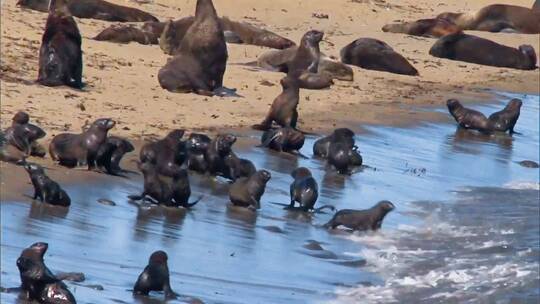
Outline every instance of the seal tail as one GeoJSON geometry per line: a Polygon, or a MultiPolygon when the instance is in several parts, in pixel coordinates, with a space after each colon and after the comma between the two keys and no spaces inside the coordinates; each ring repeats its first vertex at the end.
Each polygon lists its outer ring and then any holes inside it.
{"type": "Polygon", "coordinates": [[[332,210],[330,211],[334,211],[337,209],[334,206],[330,205],[324,205],[320,207],[315,209],[314,210],[315,213],[320,213],[322,210],[327,209],[332,210]]]}
{"type": "Polygon", "coordinates": [[[194,206],[201,201],[204,196],[205,195],[201,195],[199,198],[191,203],[187,203],[182,207],[189,208],[190,208],[194,206]]]}

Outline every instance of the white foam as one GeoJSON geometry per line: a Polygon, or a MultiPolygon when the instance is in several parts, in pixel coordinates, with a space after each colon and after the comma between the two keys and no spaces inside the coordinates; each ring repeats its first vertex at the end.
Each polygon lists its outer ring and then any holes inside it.
{"type": "Polygon", "coordinates": [[[536,182],[526,181],[511,181],[513,182],[506,183],[503,187],[508,189],[523,190],[540,190],[540,183],[536,182]]]}

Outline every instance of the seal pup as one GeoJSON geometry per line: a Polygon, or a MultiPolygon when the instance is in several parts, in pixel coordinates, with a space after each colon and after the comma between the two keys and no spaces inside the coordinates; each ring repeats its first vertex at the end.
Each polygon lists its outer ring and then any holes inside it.
{"type": "Polygon", "coordinates": [[[260,170],[255,173],[249,177],[243,177],[238,179],[233,183],[229,189],[229,196],[231,201],[233,205],[243,207],[248,207],[256,209],[260,209],[260,199],[264,193],[267,182],[271,179],[271,173],[265,170],[260,170]]]}
{"type": "Polygon", "coordinates": [[[333,210],[336,209],[330,205],[325,205],[315,209],[314,207],[319,195],[317,181],[314,179],[310,170],[304,167],[299,167],[291,172],[291,175],[294,179],[290,186],[290,204],[284,209],[290,210],[307,212],[311,211],[318,212],[326,208],[333,210]],[[294,206],[296,202],[300,203],[298,207],[294,206]]]}
{"type": "Polygon", "coordinates": [[[42,128],[30,123],[30,117],[27,112],[19,111],[13,116],[11,126],[5,130],[4,134],[8,144],[10,144],[16,147],[27,155],[40,157],[44,157],[47,151],[36,141],[46,136],[46,132],[42,128]]]}
{"type": "Polygon", "coordinates": [[[340,141],[330,143],[328,151],[328,155],[327,160],[329,164],[336,168],[337,172],[341,174],[352,174],[350,167],[361,166],[363,161],[362,157],[358,151],[356,146],[352,146],[348,143],[340,141]]]}
{"type": "Polygon", "coordinates": [[[328,158],[329,152],[330,144],[336,142],[345,142],[350,146],[354,146],[355,141],[354,140],[355,133],[351,130],[347,128],[338,128],[333,131],[333,133],[325,137],[316,140],[313,146],[313,155],[323,158],[328,158]]]}
{"type": "Polygon", "coordinates": [[[447,102],[447,106],[450,113],[454,118],[460,127],[467,129],[472,129],[480,131],[486,133],[490,133],[491,129],[489,122],[486,116],[480,112],[464,107],[458,100],[454,99],[449,99],[447,102]]]}
{"type": "Polygon", "coordinates": [[[506,106],[503,110],[494,113],[490,115],[488,119],[490,125],[490,129],[494,131],[505,132],[509,131],[511,134],[516,133],[514,130],[515,125],[519,119],[522,102],[520,99],[512,99],[506,106]]]}
{"type": "Polygon", "coordinates": [[[223,86],[223,77],[225,72],[228,55],[224,34],[215,9],[211,0],[197,0],[195,16],[195,20],[186,32],[182,40],[178,49],[178,53],[161,68],[158,74],[158,80],[162,88],[172,92],[193,92],[198,94],[210,96],[217,95],[226,95],[226,90],[223,86]]]}
{"type": "Polygon", "coordinates": [[[394,204],[387,200],[379,202],[374,206],[369,209],[363,210],[342,209],[337,212],[330,221],[323,226],[328,229],[334,229],[341,225],[354,231],[362,231],[371,230],[375,231],[381,228],[382,223],[386,215],[395,208],[394,204]]]}
{"type": "Polygon", "coordinates": [[[416,21],[390,24],[388,24],[382,27],[382,32],[401,33],[416,36],[420,36],[432,38],[439,38],[451,34],[460,32],[462,30],[456,25],[449,20],[438,18],[431,19],[421,19],[416,21]]]}
{"type": "Polygon", "coordinates": [[[233,152],[232,152],[225,156],[224,161],[225,166],[229,169],[223,177],[227,178],[233,181],[233,182],[237,179],[241,177],[249,177],[257,171],[255,166],[250,160],[246,159],[240,158],[233,152]]]}
{"type": "Polygon", "coordinates": [[[34,200],[39,198],[41,202],[64,207],[69,207],[71,203],[71,200],[67,193],[61,188],[59,184],[48,177],[41,166],[33,163],[27,163],[23,166],[28,173],[34,188],[34,193],[33,198],[34,200]]]}
{"type": "Polygon", "coordinates": [[[300,89],[298,81],[295,78],[287,76],[279,81],[282,87],[282,92],[275,98],[265,119],[259,124],[253,125],[252,128],[258,130],[267,130],[271,128],[274,121],[281,127],[290,127],[296,129],[298,114],[297,107],[299,103],[299,93],[300,89]]]}
{"type": "Polygon", "coordinates": [[[299,155],[301,155],[300,150],[304,146],[305,137],[303,133],[290,127],[282,127],[284,128],[272,129],[268,130],[263,133],[261,139],[261,143],[260,147],[263,147],[278,151],[279,152],[287,152],[299,155]]]}
{"type": "Polygon", "coordinates": [[[26,294],[29,301],[37,301],[41,303],[70,304],[76,304],[76,300],[65,284],[54,275],[46,266],[44,262],[44,255],[48,248],[48,244],[43,242],[38,242],[23,250],[16,263],[20,273],[21,283],[21,288],[26,294]]]}
{"type": "Polygon", "coordinates": [[[201,173],[205,173],[208,169],[208,165],[205,159],[205,154],[208,149],[210,145],[211,141],[210,137],[204,134],[195,133],[191,133],[187,141],[187,147],[188,155],[187,159],[188,169],[201,173]]]}
{"type": "Polygon", "coordinates": [[[165,299],[172,299],[177,297],[177,295],[172,289],[170,285],[170,279],[168,265],[168,255],[163,251],[156,251],[151,254],[147,265],[139,276],[134,286],[133,294],[138,295],[143,295],[148,296],[150,291],[163,291],[165,295],[165,299]]]}
{"type": "Polygon", "coordinates": [[[96,164],[98,168],[105,170],[106,173],[113,175],[119,175],[125,171],[120,166],[120,162],[124,155],[135,150],[134,145],[126,139],[114,136],[109,136],[105,141],[100,147],[97,153],[96,160],[96,164]]]}
{"type": "Polygon", "coordinates": [[[83,67],[81,45],[81,36],[77,25],[65,3],[66,0],[50,0],[49,9],[49,14],[46,23],[39,54],[39,66],[37,83],[47,86],[57,86],[66,85],[78,89],[82,88],[82,71],[83,67]]]}
{"type": "Polygon", "coordinates": [[[490,40],[462,33],[457,33],[442,37],[431,47],[429,54],[435,57],[467,62],[490,66],[512,68],[526,70],[536,70],[537,58],[534,48],[529,45],[520,45],[517,49],[499,44],[490,40]]]}
{"type": "Polygon", "coordinates": [[[108,131],[114,127],[116,122],[108,118],[101,118],[93,122],[90,126],[88,130],[84,131],[80,134],[62,133],[55,136],[52,140],[49,146],[49,152],[53,160],[64,166],[73,167],[84,164],[88,164],[88,170],[93,170],[96,166],[96,158],[101,145],[106,141],[107,137],[108,131]]]}
{"type": "Polygon", "coordinates": [[[132,25],[112,25],[102,31],[92,39],[99,41],[109,41],[119,43],[123,43],[136,42],[140,44],[146,45],[151,44],[158,44],[158,40],[159,36],[153,33],[136,27],[132,25]]]}
{"type": "Polygon", "coordinates": [[[359,38],[341,49],[340,54],[342,63],[351,64],[365,69],[383,71],[398,74],[414,76],[418,76],[419,74],[417,70],[401,55],[394,51],[389,45],[382,41],[370,38],[359,38]]]}
{"type": "Polygon", "coordinates": [[[0,161],[12,163],[21,165],[25,163],[27,156],[26,154],[7,142],[4,132],[0,130],[0,161]]]}
{"type": "Polygon", "coordinates": [[[205,160],[208,165],[208,171],[211,175],[216,176],[218,175],[223,176],[231,176],[230,168],[225,162],[225,159],[232,153],[232,147],[237,139],[235,135],[229,134],[219,134],[211,141],[210,145],[205,154],[205,160]]]}
{"type": "Polygon", "coordinates": [[[145,144],[141,149],[139,158],[141,162],[149,162],[156,166],[156,168],[160,174],[171,175],[174,170],[170,166],[181,166],[187,158],[187,148],[186,142],[182,140],[185,131],[181,129],[175,129],[167,134],[163,139],[145,144]]]}

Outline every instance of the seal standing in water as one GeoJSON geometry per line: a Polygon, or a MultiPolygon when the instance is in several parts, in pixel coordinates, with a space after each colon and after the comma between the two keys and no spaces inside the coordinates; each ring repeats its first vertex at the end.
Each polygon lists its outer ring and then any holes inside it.
{"type": "Polygon", "coordinates": [[[458,123],[460,127],[468,129],[472,129],[484,132],[489,132],[490,130],[489,122],[485,115],[475,110],[465,108],[458,100],[452,99],[447,100],[447,106],[450,113],[458,123]]]}
{"type": "Polygon", "coordinates": [[[261,140],[261,147],[266,147],[275,150],[279,152],[289,152],[293,153],[300,154],[299,150],[304,146],[305,137],[303,133],[290,127],[285,127],[283,128],[273,129],[265,131],[262,135],[261,140]]]}
{"type": "Polygon", "coordinates": [[[233,205],[244,207],[249,207],[257,209],[260,209],[260,199],[264,193],[267,182],[271,179],[271,173],[265,170],[260,170],[255,173],[249,177],[245,177],[237,179],[231,186],[229,190],[229,196],[231,201],[233,205]]]}
{"type": "Polygon", "coordinates": [[[210,145],[211,140],[208,136],[204,134],[192,133],[189,137],[187,143],[188,157],[187,161],[189,169],[201,173],[205,173],[208,168],[208,164],[207,164],[204,156],[210,145]]]}
{"type": "Polygon", "coordinates": [[[223,83],[223,77],[225,72],[228,55],[224,34],[215,9],[211,0],[197,0],[195,19],[193,23],[186,32],[179,47],[177,55],[167,62],[167,64],[158,72],[158,79],[162,88],[172,92],[194,92],[198,94],[212,96],[216,94],[221,96],[224,92],[223,83]]]}
{"type": "Polygon", "coordinates": [[[34,188],[34,192],[33,199],[39,198],[42,202],[47,203],[52,205],[56,205],[66,207],[70,206],[71,200],[67,193],[60,187],[58,183],[49,178],[45,173],[42,167],[36,164],[30,163],[24,164],[24,166],[31,179],[34,188]]]}
{"type": "Polygon", "coordinates": [[[432,19],[421,19],[413,22],[409,22],[390,24],[383,26],[382,31],[385,32],[398,33],[402,33],[410,35],[427,37],[434,38],[439,38],[451,34],[456,33],[462,31],[459,27],[450,21],[443,19],[437,18],[432,19]]]}
{"type": "Polygon", "coordinates": [[[44,263],[44,255],[48,248],[48,243],[38,242],[23,250],[17,261],[17,266],[19,270],[21,279],[21,288],[27,294],[27,299],[31,301],[35,300],[41,303],[70,304],[76,304],[76,300],[65,284],[61,281],[48,269],[44,263]]]}
{"type": "Polygon", "coordinates": [[[187,152],[186,143],[181,139],[186,131],[179,129],[175,129],[167,134],[164,138],[155,142],[148,143],[143,146],[140,152],[140,162],[149,162],[156,166],[156,168],[160,174],[171,175],[174,170],[173,166],[181,166],[187,157],[187,152]]]}
{"type": "Polygon", "coordinates": [[[49,146],[49,152],[53,160],[64,166],[73,167],[83,164],[87,164],[90,171],[96,167],[96,157],[101,146],[106,140],[108,131],[115,126],[115,121],[107,118],[102,118],[93,122],[88,130],[81,133],[82,134],[62,133],[54,137],[49,146]]]}
{"type": "Polygon", "coordinates": [[[329,147],[327,160],[329,164],[335,167],[339,174],[351,174],[350,167],[357,166],[361,166],[363,161],[361,155],[357,150],[356,146],[352,146],[348,143],[343,141],[339,141],[330,143],[329,147]]]}
{"type": "Polygon", "coordinates": [[[147,265],[139,276],[134,286],[133,293],[137,295],[148,295],[150,291],[163,291],[166,299],[176,298],[176,294],[172,289],[170,285],[170,279],[168,265],[168,255],[163,251],[155,251],[150,257],[147,265]]]}
{"type": "Polygon", "coordinates": [[[462,33],[457,33],[442,37],[431,47],[429,54],[436,57],[491,66],[512,68],[526,70],[532,70],[536,69],[537,58],[534,48],[529,45],[520,45],[517,49],[499,44],[490,40],[462,33]]]}
{"type": "Polygon", "coordinates": [[[233,181],[241,177],[248,177],[256,172],[256,168],[254,164],[250,160],[246,159],[240,158],[233,152],[224,157],[224,162],[225,166],[229,169],[227,174],[224,175],[224,177],[232,180],[233,181]]]}
{"type": "Polygon", "coordinates": [[[273,122],[275,122],[282,127],[291,127],[296,129],[298,114],[297,108],[299,101],[299,85],[297,80],[288,76],[280,80],[282,88],[282,93],[275,98],[265,119],[259,124],[254,125],[253,128],[259,130],[267,130],[271,128],[273,122]]]}
{"type": "Polygon", "coordinates": [[[382,41],[370,38],[360,38],[347,45],[340,51],[341,61],[347,64],[351,64],[362,68],[371,70],[384,71],[397,74],[415,76],[419,75],[417,70],[401,55],[396,52],[387,44],[382,41]]]}
{"type": "Polygon", "coordinates": [[[100,147],[97,154],[96,159],[96,163],[98,168],[102,168],[109,174],[114,175],[118,175],[124,171],[120,166],[120,162],[124,155],[135,150],[134,146],[126,139],[114,136],[109,136],[106,140],[100,147]]]}
{"type": "Polygon", "coordinates": [[[313,146],[313,154],[318,157],[327,158],[329,153],[330,144],[336,142],[345,142],[350,146],[354,146],[354,139],[355,133],[351,130],[347,128],[339,128],[335,130],[334,129],[333,133],[316,141],[313,146]]]}
{"type": "Polygon", "coordinates": [[[319,194],[318,189],[318,185],[316,181],[312,176],[310,170],[304,167],[300,167],[292,171],[291,175],[294,179],[290,186],[290,195],[291,201],[288,207],[290,209],[295,209],[295,202],[298,202],[300,204],[299,209],[307,212],[313,209],[316,202],[319,194]]]}
{"type": "Polygon", "coordinates": [[[225,162],[226,158],[232,153],[232,147],[237,139],[235,135],[229,134],[219,134],[211,141],[210,145],[205,154],[205,159],[208,166],[208,172],[212,175],[230,176],[230,169],[225,162]]]}
{"type": "Polygon", "coordinates": [[[396,207],[389,201],[381,201],[371,208],[366,210],[359,210],[345,209],[338,211],[328,223],[323,226],[326,228],[334,229],[341,225],[356,231],[376,230],[380,229],[383,221],[386,215],[396,207]]]}
{"type": "Polygon", "coordinates": [[[510,131],[510,135],[511,134],[515,133],[514,130],[515,125],[519,119],[521,106],[522,106],[522,101],[518,99],[512,99],[503,110],[492,114],[488,118],[490,125],[491,130],[496,131],[505,132],[510,131]]]}
{"type": "Polygon", "coordinates": [[[49,12],[43,36],[39,54],[39,69],[37,82],[46,86],[57,86],[66,85],[71,87],[80,89],[82,86],[82,70],[83,68],[81,46],[81,37],[76,23],[63,0],[50,0],[49,12]]]}

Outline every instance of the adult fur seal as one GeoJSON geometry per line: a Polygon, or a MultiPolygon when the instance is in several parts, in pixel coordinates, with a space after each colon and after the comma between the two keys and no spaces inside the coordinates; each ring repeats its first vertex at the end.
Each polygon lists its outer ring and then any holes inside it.
{"type": "Polygon", "coordinates": [[[96,163],[98,168],[104,169],[106,173],[113,175],[118,175],[125,171],[120,167],[120,162],[124,155],[135,150],[134,146],[126,139],[114,136],[109,136],[106,140],[100,147],[97,154],[96,159],[96,163]]]}
{"type": "Polygon", "coordinates": [[[419,75],[417,70],[401,55],[396,52],[387,44],[382,41],[370,38],[360,38],[347,45],[340,51],[341,61],[347,64],[351,64],[362,68],[371,70],[384,71],[397,74],[415,76],[419,75]]]}
{"type": "Polygon", "coordinates": [[[475,110],[469,109],[465,107],[457,100],[453,99],[449,99],[447,102],[447,106],[450,113],[454,118],[461,128],[472,129],[484,132],[488,132],[491,130],[489,122],[485,115],[475,110]]]}
{"type": "Polygon", "coordinates": [[[471,30],[495,32],[508,31],[530,34],[540,34],[540,11],[534,9],[512,5],[500,4],[489,5],[475,12],[463,13],[443,13],[437,16],[437,18],[445,19],[454,23],[463,30],[471,30]]]}
{"type": "Polygon", "coordinates": [[[33,156],[44,157],[47,151],[36,141],[46,136],[46,131],[35,125],[30,123],[30,116],[25,112],[19,110],[12,119],[12,123],[10,127],[6,129],[4,133],[7,144],[12,145],[22,152],[27,156],[31,155],[33,156]]]}
{"type": "Polygon", "coordinates": [[[151,44],[158,44],[158,40],[159,36],[154,34],[153,32],[147,31],[136,27],[132,25],[112,25],[105,29],[92,39],[99,41],[109,41],[119,43],[123,43],[136,42],[140,44],[146,45],[151,44]]]}
{"type": "Polygon", "coordinates": [[[490,129],[495,131],[504,132],[510,131],[510,134],[515,133],[514,128],[519,118],[520,114],[520,110],[522,105],[522,101],[518,99],[512,99],[506,106],[503,110],[497,112],[490,115],[488,119],[490,124],[490,129]]]}
{"type": "Polygon", "coordinates": [[[318,157],[327,158],[329,154],[330,143],[340,142],[344,142],[350,146],[354,146],[354,139],[355,133],[351,130],[347,128],[339,128],[335,130],[334,129],[333,133],[316,141],[313,146],[313,154],[318,157]]]}
{"type": "Polygon", "coordinates": [[[30,163],[26,163],[24,167],[29,175],[34,188],[34,192],[33,199],[39,198],[42,202],[47,203],[52,205],[56,205],[66,207],[70,206],[71,200],[67,193],[60,187],[58,183],[49,178],[45,173],[42,167],[36,164],[30,163]]]}
{"type": "Polygon", "coordinates": [[[251,207],[256,209],[260,209],[260,199],[264,193],[267,182],[271,179],[271,173],[265,170],[260,170],[254,174],[249,177],[245,177],[237,179],[231,186],[229,190],[229,196],[232,203],[237,206],[246,207],[251,207]]]}
{"type": "MultiPolygon", "coordinates": [[[[68,9],[73,16],[80,18],[88,18],[108,21],[123,22],[132,22],[159,21],[157,18],[148,13],[135,8],[118,5],[102,0],[78,0],[74,1],[70,0],[66,3],[68,9]]],[[[46,12],[49,4],[49,0],[19,0],[16,5],[39,11],[46,12]]]]}
{"type": "Polygon", "coordinates": [[[224,91],[223,84],[223,77],[225,72],[228,55],[224,34],[215,9],[211,0],[197,0],[195,19],[193,23],[186,32],[182,40],[178,49],[177,55],[167,62],[163,68],[158,72],[158,80],[162,88],[172,92],[192,92],[203,95],[223,95],[224,91]]]}
{"type": "Polygon", "coordinates": [[[163,251],[155,251],[150,257],[147,265],[139,276],[134,286],[133,293],[140,295],[148,295],[150,291],[163,291],[166,299],[176,298],[177,294],[172,289],[170,285],[170,281],[168,265],[168,255],[163,251]]]}
{"type": "Polygon", "coordinates": [[[96,160],[98,152],[102,144],[106,141],[108,131],[115,126],[115,121],[107,118],[102,118],[93,122],[87,131],[82,132],[81,134],[61,133],[54,137],[49,146],[49,152],[53,160],[64,166],[73,167],[84,164],[88,164],[88,169],[91,170],[96,167],[96,160]]]}
{"type": "Polygon", "coordinates": [[[536,69],[537,58],[534,48],[529,45],[520,45],[517,49],[499,44],[490,40],[462,33],[456,33],[440,38],[432,47],[429,52],[432,56],[454,60],[467,62],[490,66],[511,68],[527,70],[532,70],[536,69]]]}
{"type": "Polygon", "coordinates": [[[451,34],[456,33],[462,31],[459,27],[453,23],[451,21],[439,18],[435,18],[431,19],[422,19],[412,22],[408,22],[389,24],[382,27],[383,32],[402,33],[410,35],[428,37],[433,38],[437,38],[445,36],[451,34]]]}
{"type": "Polygon", "coordinates": [[[42,39],[39,55],[39,69],[37,82],[46,86],[57,86],[66,85],[75,88],[82,88],[82,70],[83,68],[81,46],[81,37],[76,22],[70,14],[64,0],[51,0],[49,8],[49,14],[47,19],[44,33],[42,39]]]}
{"type": "Polygon", "coordinates": [[[48,269],[44,263],[44,255],[48,248],[48,243],[38,242],[23,250],[17,261],[17,266],[19,270],[21,279],[21,288],[26,293],[28,301],[37,301],[41,303],[70,304],[76,304],[76,300],[65,284],[61,281],[48,269]]]}
{"type": "Polygon", "coordinates": [[[201,173],[205,173],[208,169],[208,165],[205,159],[205,155],[210,145],[211,140],[208,136],[204,134],[192,133],[189,137],[187,142],[188,156],[187,163],[189,169],[201,173]]]}
{"type": "Polygon", "coordinates": [[[299,101],[299,92],[300,90],[298,81],[292,77],[287,76],[280,81],[282,88],[282,93],[275,98],[265,119],[259,124],[252,126],[254,129],[261,130],[267,130],[272,127],[272,123],[275,122],[282,127],[289,127],[296,128],[298,116],[297,108],[299,101]]]}
{"type": "Polygon", "coordinates": [[[273,129],[265,131],[262,135],[261,140],[261,147],[265,147],[280,152],[285,152],[300,153],[299,151],[302,147],[304,145],[305,137],[303,133],[290,127],[285,127],[283,128],[273,129]]]}
{"type": "Polygon", "coordinates": [[[170,176],[175,169],[171,167],[181,166],[184,162],[187,156],[186,142],[182,140],[185,131],[180,129],[175,129],[167,134],[164,138],[155,142],[147,143],[141,148],[140,155],[140,162],[149,162],[156,166],[158,173],[170,176]]]}
{"type": "Polygon", "coordinates": [[[372,230],[376,230],[380,229],[385,216],[391,211],[395,209],[395,206],[389,201],[379,201],[376,205],[369,209],[365,210],[359,210],[345,209],[338,211],[328,223],[323,226],[326,228],[334,229],[340,226],[344,226],[350,229],[358,231],[372,230]]]}

